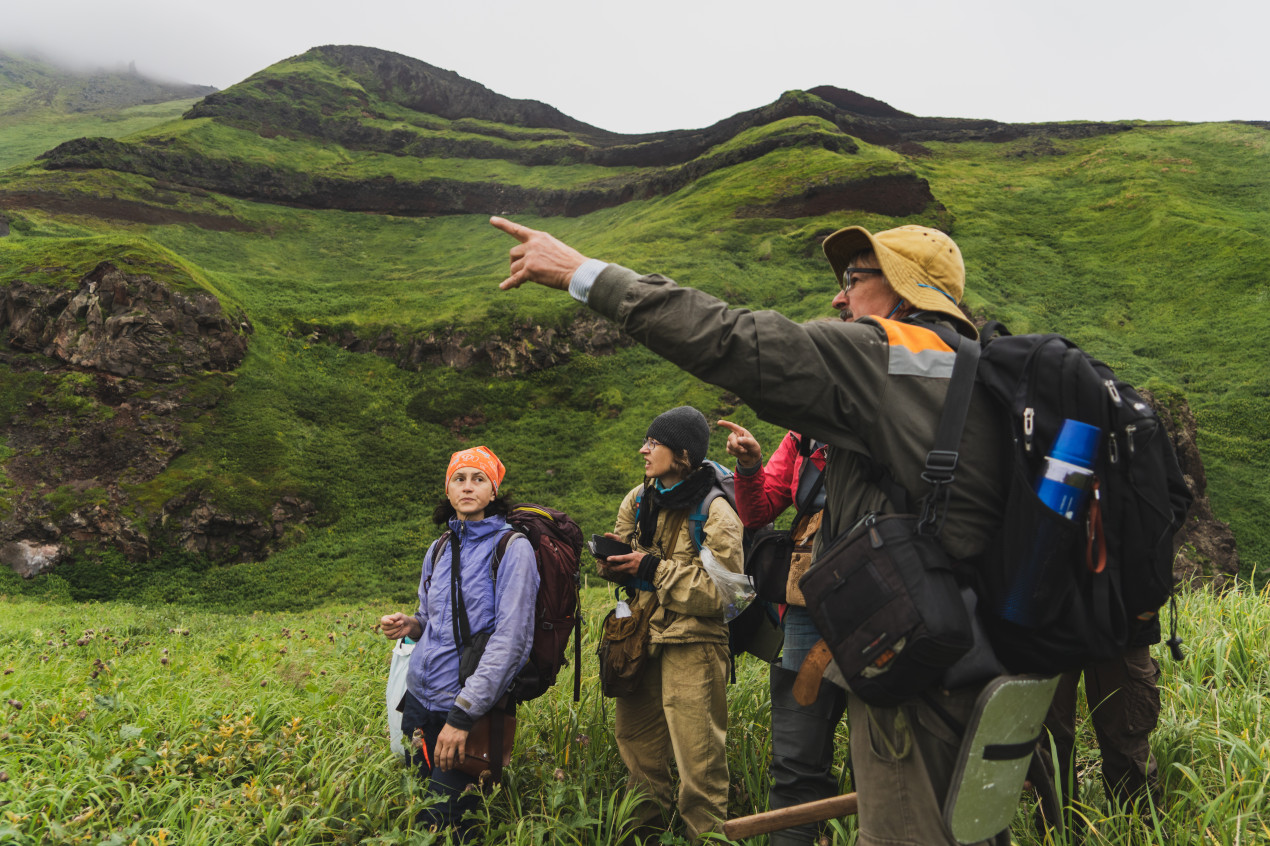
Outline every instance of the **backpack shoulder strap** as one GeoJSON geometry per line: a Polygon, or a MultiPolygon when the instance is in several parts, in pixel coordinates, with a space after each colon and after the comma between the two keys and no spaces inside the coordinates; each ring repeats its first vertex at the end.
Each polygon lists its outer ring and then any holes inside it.
{"type": "Polygon", "coordinates": [[[700,551],[704,543],[704,527],[707,520],[711,504],[717,499],[724,495],[718,487],[712,487],[687,516],[690,539],[695,548],[700,551]]]}
{"type": "Polygon", "coordinates": [[[499,567],[508,547],[513,539],[517,536],[521,536],[529,540],[528,535],[513,527],[510,527],[498,540],[491,562],[491,580],[496,582],[499,567]]]}
{"type": "Polygon", "coordinates": [[[431,565],[424,583],[424,588],[425,592],[429,589],[434,570],[442,552],[448,544],[450,534],[450,530],[446,529],[434,544],[432,548],[431,565]]]}
{"type": "Polygon", "coordinates": [[[716,479],[703,497],[689,513],[690,536],[695,547],[699,551],[703,545],[705,536],[704,527],[708,519],[710,507],[716,499],[722,497],[735,512],[734,494],[730,496],[723,486],[729,480],[721,475],[726,473],[729,478],[731,474],[715,462],[708,460],[716,472],[716,479]]]}

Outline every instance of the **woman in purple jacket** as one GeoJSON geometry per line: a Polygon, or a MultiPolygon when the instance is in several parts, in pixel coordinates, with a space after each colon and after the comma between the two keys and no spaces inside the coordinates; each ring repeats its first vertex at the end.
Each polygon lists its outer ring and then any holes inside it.
{"type": "Polygon", "coordinates": [[[512,530],[505,519],[510,505],[497,493],[506,471],[496,455],[484,445],[454,453],[446,473],[445,496],[434,513],[434,521],[449,528],[429,549],[422,564],[418,610],[412,615],[392,613],[379,620],[386,638],[410,637],[418,643],[411,656],[406,693],[401,703],[403,735],[411,740],[407,757],[441,801],[420,813],[421,824],[455,828],[466,843],[471,827],[461,819],[478,801],[478,792],[464,792],[475,779],[456,768],[463,759],[468,734],[475,722],[498,703],[528,659],[532,645],[534,606],[540,580],[529,540],[519,534],[509,541],[494,580],[491,566],[500,538],[512,530]],[[460,591],[470,632],[465,649],[453,601],[460,591]]]}

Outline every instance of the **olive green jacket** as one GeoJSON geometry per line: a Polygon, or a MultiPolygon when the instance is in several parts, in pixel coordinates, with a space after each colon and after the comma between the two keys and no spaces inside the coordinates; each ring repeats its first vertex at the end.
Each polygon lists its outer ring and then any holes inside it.
{"type": "MultiPolygon", "coordinates": [[[[638,551],[655,555],[662,559],[652,580],[660,605],[650,620],[651,642],[656,643],[728,642],[728,628],[725,619],[725,605],[712,579],[702,566],[701,557],[692,541],[687,509],[659,512],[651,546],[638,545],[637,507],[636,498],[644,487],[641,483],[627,494],[618,511],[614,532],[638,551]]],[[[721,566],[735,573],[743,572],[743,527],[735,510],[720,496],[711,502],[704,526],[704,544],[721,566]]]]}
{"type": "MultiPolygon", "coordinates": [[[[864,481],[861,453],[887,467],[916,504],[930,488],[921,476],[944,400],[955,353],[933,332],[906,323],[869,318],[855,323],[820,321],[798,324],[775,312],[732,309],[717,298],[657,275],[641,276],[619,265],[609,265],[595,280],[587,303],[649,349],[707,382],[734,392],[763,420],[814,437],[830,445],[825,476],[827,530],[818,533],[817,544],[848,530],[868,512],[896,510],[875,486],[864,481]]],[[[1009,432],[992,399],[976,384],[960,447],[960,460],[940,541],[952,557],[965,560],[982,551],[1005,510],[1001,481],[1008,467],[1009,432]]]]}

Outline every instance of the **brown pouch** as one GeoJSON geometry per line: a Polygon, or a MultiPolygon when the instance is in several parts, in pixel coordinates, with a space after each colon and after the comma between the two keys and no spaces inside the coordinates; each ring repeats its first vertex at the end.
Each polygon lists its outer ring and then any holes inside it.
{"type": "Polygon", "coordinates": [[[810,517],[806,523],[795,535],[796,545],[791,555],[789,571],[785,592],[786,602],[791,605],[806,606],[806,602],[798,583],[811,565],[812,557],[811,551],[815,536],[822,523],[823,511],[819,511],[810,517]]]}
{"type": "Polygon", "coordinates": [[[810,551],[796,551],[791,555],[789,572],[785,594],[787,603],[796,606],[806,606],[806,601],[799,586],[799,582],[810,566],[812,557],[810,551]]]}
{"type": "Polygon", "coordinates": [[[464,748],[464,758],[457,769],[469,775],[482,780],[488,776],[494,784],[501,780],[502,769],[509,763],[514,742],[516,721],[513,707],[508,708],[508,701],[505,695],[487,713],[477,720],[469,732],[464,748]]]}
{"type": "Polygon", "coordinates": [[[660,604],[654,591],[637,591],[627,602],[631,614],[618,618],[616,609],[609,612],[602,624],[597,654],[599,659],[601,689],[604,696],[613,697],[628,696],[639,688],[650,656],[649,646],[651,617],[660,604]]]}

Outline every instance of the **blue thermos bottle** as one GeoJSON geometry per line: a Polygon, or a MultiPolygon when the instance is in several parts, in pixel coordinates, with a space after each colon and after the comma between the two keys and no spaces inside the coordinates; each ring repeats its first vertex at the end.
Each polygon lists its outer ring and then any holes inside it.
{"type": "Polygon", "coordinates": [[[1069,419],[1065,419],[1050,453],[1046,458],[1035,488],[1039,498],[1053,510],[1069,519],[1075,519],[1081,512],[1087,499],[1093,476],[1093,462],[1098,446],[1100,431],[1097,427],[1069,419]]]}
{"type": "MultiPolygon", "coordinates": [[[[1043,504],[1068,520],[1076,520],[1082,513],[1092,485],[1094,460],[1099,444],[1101,431],[1096,427],[1066,418],[1035,482],[1035,491],[1043,504]]],[[[1062,530],[1055,521],[1041,519],[1036,522],[1031,552],[1019,564],[1007,594],[1003,598],[999,610],[1003,618],[1021,626],[1034,627],[1043,616],[1039,613],[1052,598],[1042,594],[1042,586],[1048,583],[1046,573],[1050,568],[1065,566],[1064,545],[1060,539],[1062,530]]]]}

